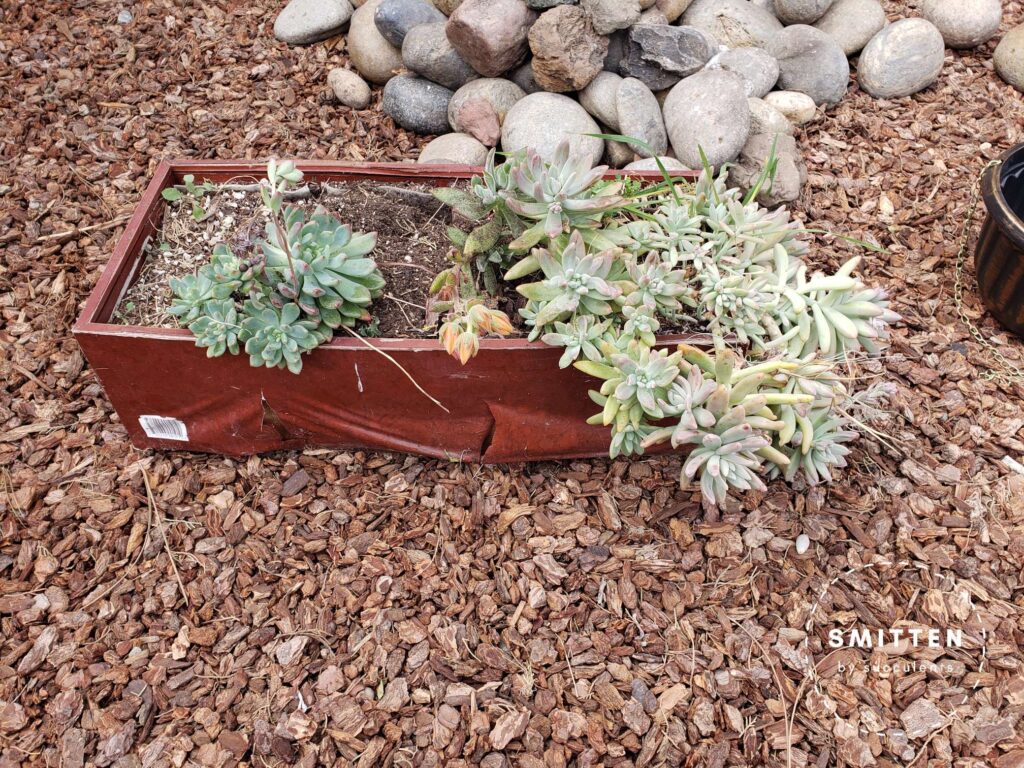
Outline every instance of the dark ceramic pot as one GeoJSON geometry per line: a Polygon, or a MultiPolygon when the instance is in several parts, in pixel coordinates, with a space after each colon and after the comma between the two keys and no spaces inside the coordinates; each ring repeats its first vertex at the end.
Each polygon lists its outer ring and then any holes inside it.
{"type": "Polygon", "coordinates": [[[982,179],[982,194],[988,214],[975,250],[975,261],[980,294],[985,304],[999,322],[1014,333],[1024,336],[1024,144],[1020,144],[1003,154],[1001,164],[988,168],[982,179]]]}

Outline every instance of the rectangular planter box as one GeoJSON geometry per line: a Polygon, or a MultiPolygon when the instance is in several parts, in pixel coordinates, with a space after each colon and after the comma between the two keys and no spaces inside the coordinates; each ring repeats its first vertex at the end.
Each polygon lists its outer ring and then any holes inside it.
{"type": "MultiPolygon", "coordinates": [[[[562,350],[520,339],[484,339],[478,356],[464,367],[447,355],[436,340],[372,339],[372,343],[395,358],[424,389],[446,406],[448,414],[425,397],[392,364],[354,338],[341,336],[304,357],[303,373],[250,367],[246,354],[209,359],[188,330],[117,325],[109,321],[121,297],[139,273],[145,241],[157,231],[164,206],[160,191],[181,181],[185,173],[216,182],[263,178],[265,165],[250,162],[174,161],[161,163],[73,330],[135,446],[240,455],[312,446],[381,449],[473,462],[509,462],[607,455],[608,429],[584,423],[598,409],[586,393],[599,383],[572,368],[560,371],[557,364],[562,350]]],[[[418,181],[444,185],[473,176],[473,169],[457,166],[299,162],[308,182],[418,181]]],[[[665,336],[660,342],[707,345],[707,336],[665,336]]],[[[658,172],[635,175],[657,181],[658,172]]]]}

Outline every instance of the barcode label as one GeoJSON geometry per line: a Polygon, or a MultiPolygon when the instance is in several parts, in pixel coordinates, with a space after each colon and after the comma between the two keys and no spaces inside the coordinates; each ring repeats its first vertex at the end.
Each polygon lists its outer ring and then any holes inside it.
{"type": "Polygon", "coordinates": [[[181,441],[189,441],[186,425],[181,421],[174,418],[149,415],[139,416],[139,422],[148,437],[158,439],[181,441]]]}

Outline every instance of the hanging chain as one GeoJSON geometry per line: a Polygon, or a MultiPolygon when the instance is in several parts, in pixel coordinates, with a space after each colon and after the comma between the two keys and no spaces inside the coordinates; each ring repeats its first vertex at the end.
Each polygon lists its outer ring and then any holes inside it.
{"type": "Polygon", "coordinates": [[[1019,366],[1004,355],[999,348],[983,335],[981,331],[966,313],[963,301],[964,286],[963,281],[972,226],[980,198],[981,185],[985,173],[990,169],[1001,165],[1002,160],[992,160],[982,169],[973,187],[962,235],[956,264],[954,294],[954,300],[959,317],[966,326],[974,340],[991,355],[995,362],[996,368],[983,373],[984,378],[1009,386],[1016,383],[1024,383],[1024,372],[1019,366]]]}

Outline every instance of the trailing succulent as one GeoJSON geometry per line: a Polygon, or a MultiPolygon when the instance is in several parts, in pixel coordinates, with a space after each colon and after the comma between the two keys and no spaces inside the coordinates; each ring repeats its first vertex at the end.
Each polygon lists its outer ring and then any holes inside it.
{"type": "MultiPolygon", "coordinates": [[[[646,187],[602,180],[607,168],[591,169],[571,155],[567,142],[547,162],[530,149],[497,164],[493,151],[482,174],[466,190],[440,189],[436,195],[477,227],[464,238],[484,244],[488,260],[467,265],[478,269],[508,266],[504,277],[527,302],[518,310],[531,338],[564,350],[558,365],[573,365],[602,383],[590,396],[601,409],[589,422],[610,428],[610,456],[635,455],[662,443],[690,451],[682,467],[680,483],[698,482],[706,505],[723,505],[730,490],[765,489],[764,477],[803,478],[809,485],[830,480],[835,469],[845,466],[856,423],[850,413],[860,403],[846,391],[838,366],[854,364],[857,354],[879,354],[887,338],[889,325],[898,320],[883,291],[868,286],[854,273],[861,260],[854,257],[833,274],[811,271],[804,260],[808,250],[801,225],[783,209],[769,211],[727,184],[726,170],[716,176],[707,167],[693,186],[670,180],[646,187]],[[683,344],[675,351],[658,347],[656,334],[664,328],[686,328],[710,332],[713,355],[683,344]]],[[[464,363],[474,350],[472,326],[447,325],[442,330],[444,345],[464,363]]]]}
{"type": "Polygon", "coordinates": [[[246,351],[254,367],[286,368],[296,374],[302,370],[302,355],[331,339],[336,329],[372,320],[367,307],[383,292],[384,280],[370,255],[376,243],[376,234],[359,234],[320,207],[310,214],[300,207],[284,205],[285,191],[302,181],[302,174],[292,163],[271,161],[260,191],[269,218],[265,239],[253,255],[243,258],[235,255],[227,245],[216,245],[209,263],[199,268],[196,274],[170,281],[174,298],[169,312],[196,335],[196,343],[212,357],[246,351]]]}

